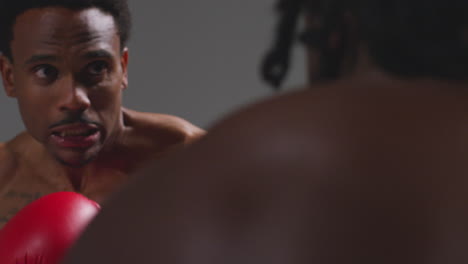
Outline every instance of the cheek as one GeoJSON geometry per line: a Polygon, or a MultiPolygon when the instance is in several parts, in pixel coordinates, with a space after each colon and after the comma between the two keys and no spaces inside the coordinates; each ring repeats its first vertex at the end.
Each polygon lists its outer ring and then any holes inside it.
{"type": "Polygon", "coordinates": [[[25,75],[21,77],[17,78],[15,89],[17,94],[17,101],[20,113],[24,124],[29,133],[36,137],[36,140],[40,138],[49,125],[48,122],[53,121],[52,111],[54,106],[53,100],[43,87],[39,87],[31,82],[25,75]]]}
{"type": "Polygon", "coordinates": [[[120,107],[121,99],[121,90],[109,85],[110,86],[102,86],[95,89],[89,94],[90,99],[92,103],[92,107],[94,111],[101,112],[105,112],[110,110],[111,111],[117,107],[120,107]]]}
{"type": "Polygon", "coordinates": [[[119,118],[121,105],[121,94],[122,92],[118,85],[114,84],[107,86],[102,86],[94,90],[90,95],[90,99],[92,103],[92,108],[98,115],[101,120],[101,122],[108,123],[107,125],[110,126],[119,118]]]}
{"type": "Polygon", "coordinates": [[[40,99],[37,97],[27,96],[23,96],[19,95],[17,99],[18,99],[18,104],[22,119],[25,126],[28,131],[34,136],[40,136],[39,134],[45,129],[43,124],[46,120],[46,111],[47,111],[44,107],[47,103],[39,103],[40,99]]]}
{"type": "Polygon", "coordinates": [[[21,76],[16,79],[15,87],[17,96],[17,100],[21,110],[24,111],[33,112],[42,106],[41,102],[41,95],[40,90],[29,82],[26,76],[21,76]]]}
{"type": "Polygon", "coordinates": [[[37,88],[39,87],[27,86],[23,86],[18,88],[17,93],[17,98],[20,108],[23,112],[27,112],[32,115],[46,114],[43,112],[47,110],[52,104],[51,98],[37,88]]]}
{"type": "Polygon", "coordinates": [[[44,88],[39,86],[32,80],[31,76],[23,72],[15,75],[15,87],[17,95],[19,101],[22,101],[29,104],[36,105],[40,106],[40,101],[43,96],[44,98],[44,88]]]}

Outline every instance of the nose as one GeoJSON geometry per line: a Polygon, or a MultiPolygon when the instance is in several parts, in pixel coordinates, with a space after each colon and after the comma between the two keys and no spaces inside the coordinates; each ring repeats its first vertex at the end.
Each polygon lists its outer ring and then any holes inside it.
{"type": "Polygon", "coordinates": [[[65,90],[60,99],[59,107],[60,111],[73,112],[83,112],[89,108],[91,103],[89,98],[87,89],[83,87],[76,85],[66,85],[69,86],[63,89],[65,90]]]}

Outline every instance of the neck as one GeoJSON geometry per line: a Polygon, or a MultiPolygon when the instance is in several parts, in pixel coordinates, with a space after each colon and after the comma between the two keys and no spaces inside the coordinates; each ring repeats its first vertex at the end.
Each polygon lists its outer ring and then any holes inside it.
{"type": "MultiPolygon", "coordinates": [[[[94,200],[100,202],[104,200],[128,179],[129,174],[112,165],[110,161],[103,162],[101,157],[81,167],[73,167],[67,166],[61,163],[54,157],[48,153],[45,152],[42,159],[37,159],[34,167],[38,167],[37,176],[43,178],[45,183],[57,191],[66,190],[81,193],[94,200]]],[[[117,161],[114,164],[122,163],[117,161]]]]}
{"type": "Polygon", "coordinates": [[[86,189],[90,179],[92,179],[94,175],[98,174],[101,167],[99,163],[93,161],[81,167],[74,167],[68,166],[60,162],[54,157],[41,145],[42,149],[42,155],[40,160],[38,159],[36,164],[39,165],[39,163],[41,168],[38,172],[48,183],[59,188],[61,187],[66,189],[70,189],[77,192],[82,192],[86,189]]]}
{"type": "Polygon", "coordinates": [[[354,56],[347,56],[344,61],[342,71],[341,79],[351,80],[359,82],[386,83],[389,83],[398,81],[398,78],[384,71],[379,67],[375,63],[371,57],[368,51],[367,45],[362,43],[357,46],[357,50],[354,56]]]}
{"type": "MultiPolygon", "coordinates": [[[[125,140],[125,133],[127,129],[127,123],[126,110],[123,108],[121,108],[119,118],[116,124],[112,130],[113,132],[110,134],[108,134],[105,142],[102,148],[99,153],[98,157],[108,156],[112,156],[116,149],[118,149],[122,144],[125,140]]],[[[102,159],[101,157],[101,160],[106,160],[106,158],[102,159]]]]}
{"type": "Polygon", "coordinates": [[[360,45],[354,61],[347,59],[344,64],[342,79],[364,83],[372,83],[381,86],[388,86],[388,84],[392,84],[394,86],[404,86],[410,84],[414,86],[427,87],[446,87],[444,86],[461,87],[464,91],[468,81],[448,80],[438,80],[430,77],[408,78],[403,78],[389,73],[383,70],[377,65],[375,63],[369,54],[367,47],[364,45],[360,45]]]}
{"type": "Polygon", "coordinates": [[[68,167],[64,168],[65,177],[68,179],[74,191],[79,192],[83,192],[83,190],[87,188],[86,187],[88,180],[90,177],[90,175],[94,174],[93,171],[95,170],[94,166],[90,165],[85,166],[87,167],[79,168],[70,168],[68,167]]]}

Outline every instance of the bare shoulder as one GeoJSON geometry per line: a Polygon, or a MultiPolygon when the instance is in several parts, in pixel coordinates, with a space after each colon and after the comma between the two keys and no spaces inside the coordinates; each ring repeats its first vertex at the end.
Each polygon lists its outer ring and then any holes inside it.
{"type": "Polygon", "coordinates": [[[176,116],[156,113],[140,112],[128,109],[124,109],[124,120],[140,135],[144,137],[147,136],[152,137],[157,136],[157,138],[162,139],[167,142],[171,142],[177,144],[188,144],[198,139],[204,135],[205,131],[184,119],[176,116]]]}
{"type": "Polygon", "coordinates": [[[0,173],[10,168],[15,167],[16,161],[16,155],[11,145],[11,142],[1,142],[0,145],[0,173]]]}
{"type": "Polygon", "coordinates": [[[359,154],[364,160],[391,147],[396,156],[400,154],[410,146],[415,150],[428,149],[427,153],[433,153],[430,148],[442,147],[435,145],[444,142],[444,147],[453,146],[452,154],[459,146],[468,144],[468,138],[459,135],[468,135],[468,127],[464,125],[468,110],[465,103],[468,99],[468,91],[459,87],[428,82],[413,83],[407,82],[378,83],[353,81],[342,81],[275,96],[246,107],[231,114],[209,129],[209,134],[196,144],[179,159],[175,161],[188,160],[199,170],[212,171],[213,176],[228,172],[223,170],[233,170],[237,172],[257,174],[261,171],[268,174],[294,173],[295,169],[299,173],[316,169],[312,164],[322,164],[321,169],[341,166],[344,158],[348,159],[359,154]],[[221,167],[223,171],[214,172],[221,167]]]}

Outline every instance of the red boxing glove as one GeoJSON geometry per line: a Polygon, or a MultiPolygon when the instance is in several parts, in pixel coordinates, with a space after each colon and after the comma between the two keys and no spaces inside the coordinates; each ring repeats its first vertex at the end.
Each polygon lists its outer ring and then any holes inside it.
{"type": "Polygon", "coordinates": [[[58,264],[81,233],[97,213],[100,207],[97,203],[77,193],[71,192],[58,192],[43,197],[26,206],[9,221],[0,232],[0,264],[58,264]]]}

